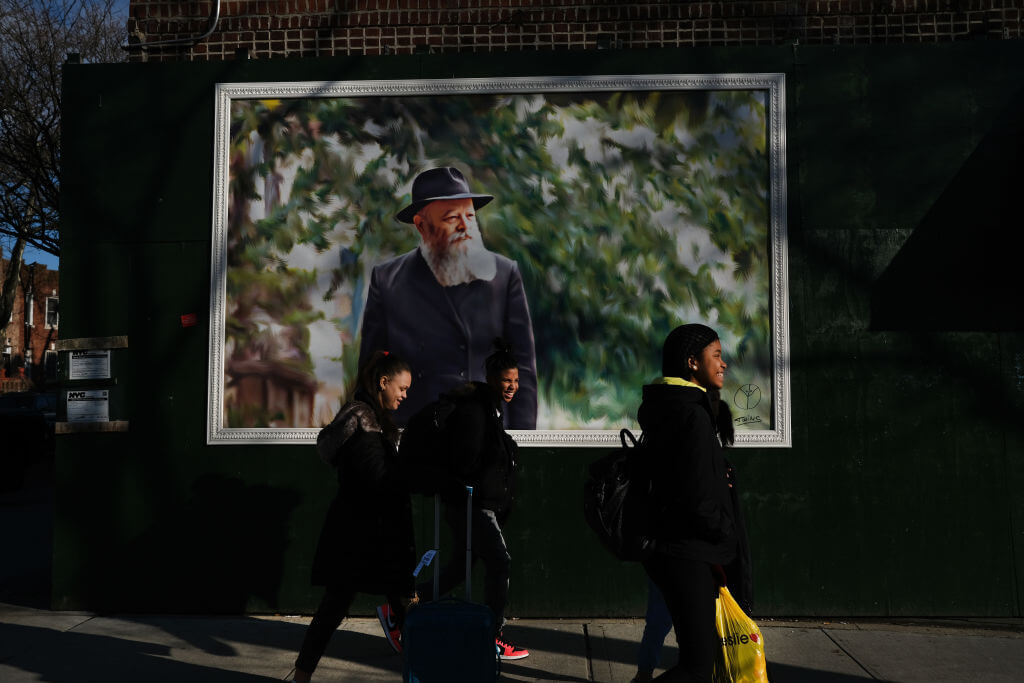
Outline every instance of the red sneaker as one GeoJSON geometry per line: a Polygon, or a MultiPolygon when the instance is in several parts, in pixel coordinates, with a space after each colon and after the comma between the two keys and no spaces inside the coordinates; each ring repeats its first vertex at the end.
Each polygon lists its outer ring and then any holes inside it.
{"type": "Polygon", "coordinates": [[[401,633],[396,623],[389,603],[377,607],[377,612],[378,618],[383,629],[387,640],[396,653],[401,654],[402,649],[401,638],[401,633]]]}
{"type": "Polygon", "coordinates": [[[495,640],[498,657],[502,660],[515,660],[522,659],[529,656],[529,651],[523,648],[518,647],[506,641],[501,633],[495,640]]]}

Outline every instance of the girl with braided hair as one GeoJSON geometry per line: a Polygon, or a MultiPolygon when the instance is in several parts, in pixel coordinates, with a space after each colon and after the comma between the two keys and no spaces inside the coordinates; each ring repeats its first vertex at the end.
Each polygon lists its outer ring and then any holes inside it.
{"type": "Polygon", "coordinates": [[[719,645],[715,624],[717,589],[727,581],[723,567],[737,558],[739,528],[731,494],[726,461],[723,456],[721,437],[732,439],[731,429],[720,428],[719,417],[725,417],[717,401],[727,367],[717,333],[705,325],[689,324],[678,327],[669,334],[663,346],[662,377],[643,389],[643,401],[637,415],[651,458],[651,466],[654,552],[642,563],[650,579],[664,598],[679,645],[679,663],[654,680],[711,682],[716,649],[719,645]]]}
{"type": "MultiPolygon", "coordinates": [[[[452,462],[457,463],[456,484],[442,495],[445,505],[445,518],[457,542],[463,542],[467,534],[465,485],[473,486],[472,515],[472,561],[484,564],[484,601],[494,613],[496,654],[504,661],[526,658],[530,652],[511,643],[502,632],[508,595],[511,558],[502,532],[513,505],[517,444],[505,431],[506,406],[514,398],[519,387],[518,363],[509,344],[498,338],[494,340],[495,351],[485,360],[487,382],[469,382],[445,395],[455,406],[445,422],[446,446],[452,462]]],[[[456,550],[442,570],[439,579],[439,596],[449,592],[464,580],[465,566],[459,558],[463,555],[456,550]]],[[[432,595],[432,582],[425,582],[418,587],[420,595],[432,595]]]]}

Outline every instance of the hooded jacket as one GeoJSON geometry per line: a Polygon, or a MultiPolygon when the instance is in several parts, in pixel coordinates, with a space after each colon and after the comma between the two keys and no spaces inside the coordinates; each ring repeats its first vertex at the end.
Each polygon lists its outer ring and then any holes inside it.
{"type": "Polygon", "coordinates": [[[648,463],[652,484],[654,522],[652,532],[657,552],[724,565],[736,557],[737,532],[724,459],[707,393],[696,386],[653,384],[644,387],[642,404],[638,412],[638,418],[650,456],[648,463]]]}

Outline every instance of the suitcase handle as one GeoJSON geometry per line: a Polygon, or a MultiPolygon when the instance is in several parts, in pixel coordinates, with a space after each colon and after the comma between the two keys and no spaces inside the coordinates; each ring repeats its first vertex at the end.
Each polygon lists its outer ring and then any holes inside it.
{"type": "Polygon", "coordinates": [[[466,486],[467,498],[467,528],[466,551],[466,577],[465,581],[466,591],[466,600],[471,601],[471,582],[472,560],[472,542],[471,538],[472,528],[472,510],[473,486],[466,486]]]}
{"type": "MultiPolygon", "coordinates": [[[[440,521],[441,499],[439,494],[434,495],[434,531],[435,545],[433,580],[433,600],[437,600],[439,596],[439,581],[441,568],[440,553],[440,521]]],[[[466,597],[467,601],[471,600],[472,546],[472,508],[473,486],[465,486],[467,497],[467,527],[466,550],[466,597]]]]}
{"type": "Polygon", "coordinates": [[[434,527],[434,548],[437,552],[435,558],[436,562],[434,566],[433,575],[433,600],[437,600],[439,596],[439,584],[441,559],[439,558],[440,552],[440,495],[435,493],[434,500],[434,510],[435,514],[434,527]]]}

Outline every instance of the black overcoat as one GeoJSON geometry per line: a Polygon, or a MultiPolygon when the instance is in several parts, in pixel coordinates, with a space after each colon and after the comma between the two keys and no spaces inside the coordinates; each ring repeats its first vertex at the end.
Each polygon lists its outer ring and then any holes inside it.
{"type": "Polygon", "coordinates": [[[361,329],[360,366],[377,349],[396,353],[412,365],[413,380],[406,399],[395,413],[395,422],[401,426],[422,407],[440,395],[466,382],[486,380],[484,361],[493,352],[494,337],[502,337],[510,344],[519,364],[519,392],[507,411],[507,426],[511,429],[535,429],[537,413],[537,380],[533,329],[522,279],[515,261],[496,254],[497,272],[491,281],[476,280],[468,284],[445,288],[440,286],[418,248],[373,268],[361,329]]]}
{"type": "Polygon", "coordinates": [[[360,401],[344,406],[336,419],[352,420],[350,434],[342,443],[334,459],[339,487],[322,528],[312,568],[312,584],[346,586],[365,593],[412,595],[414,589],[415,545],[410,496],[399,470],[395,446],[384,435],[373,417],[370,407],[364,404],[357,411],[345,410],[360,401]]]}

